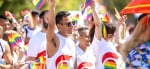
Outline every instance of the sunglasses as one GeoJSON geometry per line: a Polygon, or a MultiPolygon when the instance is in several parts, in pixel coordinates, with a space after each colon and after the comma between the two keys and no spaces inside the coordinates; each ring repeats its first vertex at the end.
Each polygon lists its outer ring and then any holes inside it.
{"type": "Polygon", "coordinates": [[[63,25],[67,25],[67,27],[73,27],[71,26],[76,24],[75,23],[73,20],[72,22],[68,22],[64,24],[60,23],[63,25]]]}

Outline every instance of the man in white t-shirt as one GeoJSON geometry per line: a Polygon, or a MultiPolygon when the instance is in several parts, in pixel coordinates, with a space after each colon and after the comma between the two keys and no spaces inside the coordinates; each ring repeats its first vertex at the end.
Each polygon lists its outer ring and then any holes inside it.
{"type": "Polygon", "coordinates": [[[40,56],[44,56],[44,61],[41,62],[45,63],[46,59],[45,55],[46,57],[46,33],[48,26],[47,22],[48,24],[47,20],[48,22],[47,18],[48,19],[47,13],[48,15],[48,10],[43,10],[45,11],[42,11],[40,15],[40,19],[42,26],[42,30],[38,32],[33,36],[31,38],[29,42],[27,53],[27,59],[25,60],[30,61],[38,61],[38,60],[40,56]]]}
{"type": "Polygon", "coordinates": [[[8,20],[6,16],[4,15],[0,15],[0,60],[1,64],[0,62],[0,68],[3,69],[7,69],[5,68],[9,69],[11,66],[12,62],[12,58],[11,54],[10,47],[7,42],[2,39],[3,37],[3,32],[7,30],[8,30],[9,21],[8,20]]]}
{"type": "Polygon", "coordinates": [[[56,14],[56,18],[55,15],[55,0],[49,0],[49,8],[50,6],[49,13],[49,20],[47,34],[47,69],[77,69],[73,67],[76,65],[75,64],[75,44],[72,39],[69,38],[70,35],[72,35],[72,29],[73,27],[71,18],[69,17],[70,13],[66,11],[60,11],[56,14]],[[58,33],[53,32],[55,31],[55,25],[56,25],[58,29],[58,33]]]}
{"type": "Polygon", "coordinates": [[[28,17],[29,19],[28,14],[24,17],[24,22],[27,22],[27,24],[23,26],[23,30],[24,29],[26,34],[25,39],[25,43],[28,43],[31,37],[35,35],[35,34],[41,30],[41,29],[42,28],[38,27],[39,21],[39,12],[35,11],[31,11],[30,13],[32,14],[30,15],[32,18],[32,20],[33,21],[29,21],[28,17]],[[31,24],[31,23],[33,22],[34,23],[32,27],[31,24]]]}

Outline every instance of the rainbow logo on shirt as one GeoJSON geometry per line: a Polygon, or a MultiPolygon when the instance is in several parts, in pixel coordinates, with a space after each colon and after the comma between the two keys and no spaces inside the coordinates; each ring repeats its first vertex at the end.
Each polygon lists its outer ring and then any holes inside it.
{"type": "Polygon", "coordinates": [[[115,60],[117,60],[119,58],[117,54],[112,52],[107,52],[103,55],[102,62],[103,66],[104,64],[104,69],[117,69],[117,65],[115,60]]]}
{"type": "Polygon", "coordinates": [[[107,69],[116,69],[116,65],[117,66],[115,61],[113,60],[107,60],[104,64],[104,68],[107,69]]]}
{"type": "Polygon", "coordinates": [[[71,56],[67,55],[60,55],[56,60],[55,64],[57,69],[70,69],[68,62],[71,58],[71,56]]]}
{"type": "Polygon", "coordinates": [[[66,62],[61,62],[63,63],[60,63],[57,69],[69,69],[69,67],[66,62]]]}

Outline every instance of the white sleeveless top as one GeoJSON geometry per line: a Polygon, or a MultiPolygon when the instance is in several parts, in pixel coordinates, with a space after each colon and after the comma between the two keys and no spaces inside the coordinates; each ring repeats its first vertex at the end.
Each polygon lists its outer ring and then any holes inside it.
{"type": "Polygon", "coordinates": [[[76,50],[77,52],[77,68],[80,69],[85,69],[83,68],[90,69],[95,69],[95,64],[96,58],[95,57],[92,49],[91,46],[87,47],[86,51],[84,52],[78,45],[76,49],[78,50],[76,50]]]}
{"type": "Polygon", "coordinates": [[[66,38],[61,35],[57,33],[56,35],[58,36],[60,43],[59,49],[58,50],[55,54],[55,55],[50,58],[47,58],[47,69],[74,69],[75,55],[75,45],[73,41],[74,40],[72,40],[68,38],[66,38]]]}
{"type": "Polygon", "coordinates": [[[0,39],[0,59],[2,59],[2,57],[5,51],[5,47],[7,44],[7,42],[2,39],[0,39]]]}

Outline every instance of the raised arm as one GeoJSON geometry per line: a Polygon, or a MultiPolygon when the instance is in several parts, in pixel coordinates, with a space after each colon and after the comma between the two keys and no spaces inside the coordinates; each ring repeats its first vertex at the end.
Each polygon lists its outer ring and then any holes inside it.
{"type": "Polygon", "coordinates": [[[95,26],[95,33],[94,33],[97,39],[100,40],[101,40],[102,36],[101,27],[101,23],[99,18],[95,10],[95,3],[96,2],[92,1],[91,7],[94,20],[95,26]]]}
{"type": "Polygon", "coordinates": [[[55,0],[48,0],[49,2],[49,7],[50,5],[49,11],[49,15],[48,28],[46,36],[47,40],[47,51],[46,49],[48,56],[48,58],[50,58],[55,54],[57,50],[55,49],[57,49],[56,46],[58,43],[56,42],[59,42],[58,39],[57,40],[54,30],[55,32],[55,0]]]}
{"type": "Polygon", "coordinates": [[[55,24],[55,0],[48,0],[49,4],[49,18],[48,25],[47,36],[47,40],[48,42],[52,40],[54,38],[55,24]]]}
{"type": "Polygon", "coordinates": [[[125,15],[123,16],[119,19],[117,24],[116,25],[116,32],[115,39],[116,43],[120,46],[124,43],[124,39],[126,32],[126,23],[125,22],[127,18],[125,15]],[[120,29],[121,25],[122,27],[121,32],[120,29]]]}

